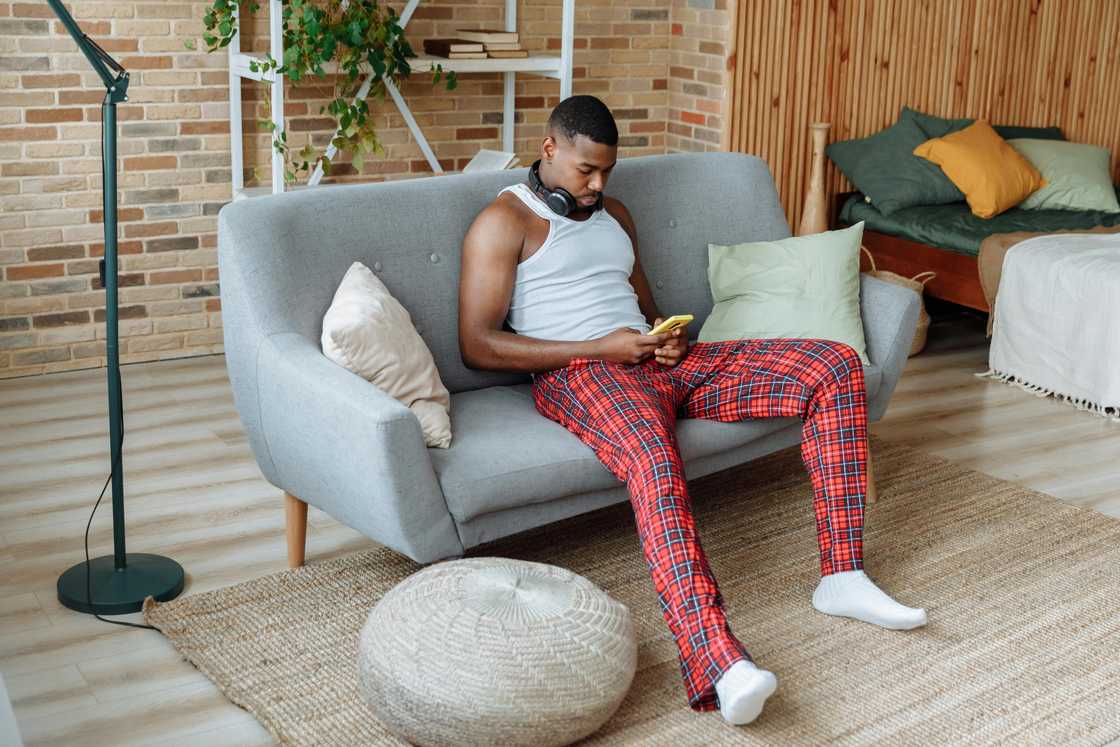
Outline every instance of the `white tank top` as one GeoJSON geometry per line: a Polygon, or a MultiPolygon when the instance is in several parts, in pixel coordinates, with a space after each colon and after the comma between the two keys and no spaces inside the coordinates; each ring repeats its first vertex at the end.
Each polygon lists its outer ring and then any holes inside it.
{"type": "Polygon", "coordinates": [[[542,246],[526,260],[518,264],[507,320],[511,328],[518,334],[545,340],[584,341],[602,337],[621,327],[632,327],[645,335],[651,328],[640,309],[636,292],[629,281],[634,265],[633,247],[629,236],[619,222],[603,208],[584,221],[578,221],[555,214],[524,182],[502,189],[498,195],[510,190],[539,216],[549,221],[549,232],[542,246]]]}

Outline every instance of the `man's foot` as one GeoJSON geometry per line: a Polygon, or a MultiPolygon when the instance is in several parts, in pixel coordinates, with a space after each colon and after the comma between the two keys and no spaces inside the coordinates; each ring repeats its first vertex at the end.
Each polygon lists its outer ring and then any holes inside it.
{"type": "Polygon", "coordinates": [[[750,724],[761,712],[766,700],[777,688],[777,679],[773,673],[758,668],[750,661],[744,659],[737,662],[724,672],[715,685],[721,713],[725,720],[736,725],[750,724]]]}
{"type": "Polygon", "coordinates": [[[822,613],[859,619],[889,629],[912,629],[926,624],[927,618],[925,609],[907,607],[895,601],[875,585],[862,570],[835,573],[822,578],[812,597],[812,606],[822,613]]]}

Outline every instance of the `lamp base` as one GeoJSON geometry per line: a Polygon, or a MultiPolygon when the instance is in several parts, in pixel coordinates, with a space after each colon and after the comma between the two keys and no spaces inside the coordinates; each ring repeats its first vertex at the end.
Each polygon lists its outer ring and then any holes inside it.
{"type": "Polygon", "coordinates": [[[184,588],[185,575],[182,566],[169,558],[152,554],[130,553],[125,555],[127,567],[117,571],[112,555],[91,559],[89,565],[89,597],[87,593],[85,562],[78,563],[63,573],[57,581],[58,601],[65,606],[80,612],[107,615],[118,615],[140,611],[145,598],[152,595],[159,603],[175,598],[184,588]]]}

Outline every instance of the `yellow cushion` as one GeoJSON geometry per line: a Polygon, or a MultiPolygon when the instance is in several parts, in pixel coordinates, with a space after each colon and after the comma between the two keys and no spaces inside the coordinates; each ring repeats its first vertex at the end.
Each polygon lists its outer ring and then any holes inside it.
{"type": "Polygon", "coordinates": [[[940,166],[947,176],[964,194],[972,212],[980,218],[990,218],[1016,205],[1045,184],[1038,170],[1000,137],[986,121],[979,120],[964,129],[942,137],[928,140],[916,148],[913,153],[940,166]]]}

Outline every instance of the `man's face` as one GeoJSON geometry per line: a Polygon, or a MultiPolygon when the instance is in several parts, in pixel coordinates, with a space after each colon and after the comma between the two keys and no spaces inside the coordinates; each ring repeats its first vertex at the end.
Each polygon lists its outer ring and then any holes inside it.
{"type": "Polygon", "coordinates": [[[617,147],[596,142],[583,135],[577,135],[574,141],[570,141],[562,134],[547,136],[542,147],[544,158],[553,160],[547,173],[550,187],[562,187],[575,196],[580,207],[590,207],[596,203],[599,193],[603,192],[616,161],[617,147]]]}

